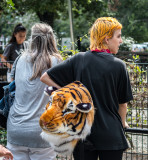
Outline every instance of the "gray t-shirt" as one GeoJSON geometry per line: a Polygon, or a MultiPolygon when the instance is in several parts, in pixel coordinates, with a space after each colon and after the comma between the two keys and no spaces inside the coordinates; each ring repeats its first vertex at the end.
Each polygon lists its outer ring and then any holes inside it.
{"type": "MultiPolygon", "coordinates": [[[[49,143],[46,142],[40,137],[41,129],[39,125],[39,119],[41,115],[44,111],[45,106],[48,102],[49,98],[48,96],[44,94],[44,89],[46,85],[40,81],[40,78],[36,78],[35,80],[30,81],[29,78],[31,77],[32,73],[32,65],[29,61],[26,55],[22,55],[17,62],[16,69],[15,77],[16,87],[15,98],[14,103],[11,108],[9,114],[7,124],[7,141],[12,144],[17,145],[35,148],[46,148],[50,146],[49,143]]],[[[52,64],[52,66],[54,66],[59,62],[57,58],[53,57],[51,58],[52,64]]]]}
{"type": "Polygon", "coordinates": [[[15,61],[16,58],[20,55],[21,51],[22,49],[23,51],[24,46],[23,48],[23,44],[18,44],[15,42],[8,44],[4,51],[3,56],[7,57],[7,61],[15,61]]]}

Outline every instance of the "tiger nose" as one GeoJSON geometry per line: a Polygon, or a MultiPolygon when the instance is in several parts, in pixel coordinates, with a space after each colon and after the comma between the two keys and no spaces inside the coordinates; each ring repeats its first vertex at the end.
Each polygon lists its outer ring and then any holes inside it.
{"type": "Polygon", "coordinates": [[[40,120],[39,122],[40,126],[45,126],[49,123],[42,121],[44,120],[40,120]]]}

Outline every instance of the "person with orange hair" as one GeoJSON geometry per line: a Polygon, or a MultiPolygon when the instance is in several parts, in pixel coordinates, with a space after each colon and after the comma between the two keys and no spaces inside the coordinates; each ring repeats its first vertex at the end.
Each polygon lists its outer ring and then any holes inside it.
{"type": "Polygon", "coordinates": [[[115,57],[113,54],[117,54],[119,47],[122,42],[121,33],[122,26],[117,19],[110,17],[101,17],[96,20],[92,26],[90,30],[90,50],[83,53],[79,53],[73,56],[62,63],[50,69],[41,76],[40,80],[50,86],[54,86],[59,88],[68,84],[76,80],[81,81],[87,88],[90,91],[96,110],[94,123],[92,127],[91,134],[87,138],[87,140],[78,143],[75,149],[73,154],[75,160],[97,160],[99,156],[99,160],[122,160],[122,156],[124,151],[128,148],[128,144],[125,137],[124,128],[129,127],[126,121],[127,103],[133,99],[130,82],[128,74],[125,63],[121,60],[115,57]]]}

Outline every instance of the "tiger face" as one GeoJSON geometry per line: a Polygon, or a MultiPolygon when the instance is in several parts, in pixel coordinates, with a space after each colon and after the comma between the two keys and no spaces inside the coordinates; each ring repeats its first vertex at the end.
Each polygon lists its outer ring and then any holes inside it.
{"type": "Polygon", "coordinates": [[[58,154],[63,154],[67,155],[71,154],[75,146],[79,139],[85,139],[86,137],[90,132],[91,128],[94,118],[94,108],[92,99],[90,94],[86,87],[80,82],[76,81],[60,89],[56,90],[52,87],[48,87],[45,89],[45,93],[46,93],[50,96],[48,104],[46,106],[46,110],[41,116],[39,121],[40,125],[43,130],[42,134],[41,134],[43,138],[44,139],[50,143],[54,149],[58,154]]]}

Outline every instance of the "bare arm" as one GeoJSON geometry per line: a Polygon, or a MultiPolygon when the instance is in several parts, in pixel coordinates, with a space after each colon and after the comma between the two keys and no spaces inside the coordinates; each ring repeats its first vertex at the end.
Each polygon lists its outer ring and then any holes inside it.
{"type": "Polygon", "coordinates": [[[127,107],[127,103],[122,103],[124,104],[119,104],[119,108],[118,112],[121,118],[122,122],[124,128],[129,128],[129,127],[126,121],[127,107]]]}
{"type": "Polygon", "coordinates": [[[13,156],[11,152],[7,149],[1,145],[0,146],[0,157],[5,157],[5,158],[13,160],[13,156]]]}
{"type": "Polygon", "coordinates": [[[49,86],[53,86],[59,89],[60,88],[61,88],[58,84],[53,81],[46,72],[41,76],[40,81],[48,85],[49,86]]]}

